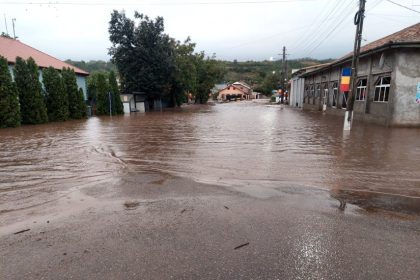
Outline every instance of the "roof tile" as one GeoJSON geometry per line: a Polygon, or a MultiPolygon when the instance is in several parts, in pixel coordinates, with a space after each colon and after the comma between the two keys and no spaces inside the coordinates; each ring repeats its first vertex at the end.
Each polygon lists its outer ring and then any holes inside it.
{"type": "Polygon", "coordinates": [[[89,75],[89,73],[67,63],[53,57],[47,54],[29,46],[17,40],[5,37],[0,37],[0,55],[6,58],[8,62],[14,64],[16,61],[16,57],[20,57],[27,60],[30,56],[34,59],[38,66],[42,68],[46,68],[51,66],[56,69],[60,70],[65,67],[73,69],[77,74],[85,75],[89,75]]]}

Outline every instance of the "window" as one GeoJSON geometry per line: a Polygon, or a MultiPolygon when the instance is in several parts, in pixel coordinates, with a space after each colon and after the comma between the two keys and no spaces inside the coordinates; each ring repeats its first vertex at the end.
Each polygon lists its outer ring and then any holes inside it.
{"type": "Polygon", "coordinates": [[[305,90],[304,103],[308,103],[309,101],[309,97],[310,93],[309,88],[311,87],[307,86],[306,85],[305,90]]]}
{"type": "Polygon", "coordinates": [[[315,97],[313,101],[313,104],[317,103],[316,102],[316,100],[319,100],[321,95],[321,85],[319,84],[316,85],[315,97]]]}
{"type": "Polygon", "coordinates": [[[307,103],[310,103],[311,97],[314,103],[315,92],[314,87],[314,85],[311,85],[310,87],[309,102],[307,103]]]}
{"type": "Polygon", "coordinates": [[[362,101],[366,100],[367,86],[367,79],[361,79],[357,81],[356,92],[355,100],[358,101],[362,101]]]}
{"type": "Polygon", "coordinates": [[[377,102],[388,102],[389,96],[390,86],[391,78],[389,77],[380,77],[377,81],[375,87],[375,92],[374,101],[377,102]]]}
{"type": "Polygon", "coordinates": [[[328,83],[323,83],[322,87],[323,89],[323,94],[322,101],[323,99],[322,104],[323,104],[327,105],[328,101],[328,94],[329,90],[328,87],[328,83]]]}
{"type": "Polygon", "coordinates": [[[332,89],[333,90],[332,93],[332,107],[336,107],[337,106],[338,90],[338,82],[333,82],[332,89]]]}

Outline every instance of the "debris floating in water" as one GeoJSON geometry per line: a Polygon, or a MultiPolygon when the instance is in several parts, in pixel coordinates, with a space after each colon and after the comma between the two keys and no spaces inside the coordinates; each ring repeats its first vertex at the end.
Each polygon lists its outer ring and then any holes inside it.
{"type": "Polygon", "coordinates": [[[251,243],[248,242],[246,243],[245,243],[234,248],[234,250],[236,250],[249,245],[251,243]]]}
{"type": "Polygon", "coordinates": [[[26,230],[22,230],[14,233],[15,235],[18,234],[23,233],[31,230],[29,229],[24,229],[26,230]]]}

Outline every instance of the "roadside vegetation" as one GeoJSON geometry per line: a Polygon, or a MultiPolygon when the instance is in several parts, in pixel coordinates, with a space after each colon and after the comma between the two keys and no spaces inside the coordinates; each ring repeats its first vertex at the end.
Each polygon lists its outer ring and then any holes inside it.
{"type": "Polygon", "coordinates": [[[153,95],[158,95],[172,107],[179,105],[186,101],[186,95],[191,94],[197,103],[206,103],[209,97],[210,90],[215,83],[223,79],[224,71],[223,65],[215,59],[215,56],[209,56],[202,52],[195,52],[196,45],[188,38],[182,42],[176,40],[164,33],[164,18],[151,19],[145,15],[135,12],[134,19],[127,18],[124,11],[120,12],[114,10],[109,25],[109,32],[112,45],[109,51],[113,62],[118,69],[122,93],[142,92],[153,95]]]}
{"type": "Polygon", "coordinates": [[[120,96],[120,92],[115,72],[111,70],[110,72],[106,72],[102,71],[93,73],[88,77],[87,82],[87,94],[88,102],[94,110],[96,115],[116,115],[123,114],[123,105],[120,96]]]}
{"type": "Polygon", "coordinates": [[[65,121],[69,119],[80,119],[86,117],[86,107],[82,90],[78,88],[76,81],[76,76],[73,70],[69,68],[64,68],[60,71],[51,67],[42,70],[42,77],[44,89],[40,81],[40,74],[38,66],[32,58],[25,60],[19,57],[16,58],[16,63],[13,70],[14,81],[9,70],[7,60],[0,55],[0,127],[14,127],[24,124],[38,124],[45,123],[49,121],[65,121]]]}

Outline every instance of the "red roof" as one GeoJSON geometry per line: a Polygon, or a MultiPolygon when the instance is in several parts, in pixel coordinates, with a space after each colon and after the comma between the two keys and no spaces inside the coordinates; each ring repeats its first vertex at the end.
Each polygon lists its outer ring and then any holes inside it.
{"type": "Polygon", "coordinates": [[[20,57],[27,60],[30,56],[34,59],[38,66],[42,68],[46,68],[51,66],[58,70],[60,70],[64,67],[73,69],[77,74],[84,75],[89,75],[89,73],[67,63],[53,57],[47,54],[29,46],[17,40],[5,37],[0,36],[0,55],[7,59],[8,63],[13,64],[16,62],[16,57],[20,57]]]}
{"type": "MultiPolygon", "coordinates": [[[[360,52],[364,53],[389,44],[408,43],[420,42],[420,23],[418,23],[399,31],[380,39],[370,43],[364,46],[362,46],[360,52]]],[[[353,51],[342,58],[347,58],[353,56],[353,51]]]]}
{"type": "MultiPolygon", "coordinates": [[[[397,46],[400,44],[411,45],[418,48],[420,41],[420,22],[404,29],[380,39],[365,45],[360,48],[361,55],[367,54],[382,48],[396,45],[397,46]]],[[[314,69],[303,74],[305,76],[307,76],[318,72],[330,67],[342,64],[349,61],[353,55],[353,51],[344,56],[339,59],[325,65],[325,66],[314,69]]]]}

